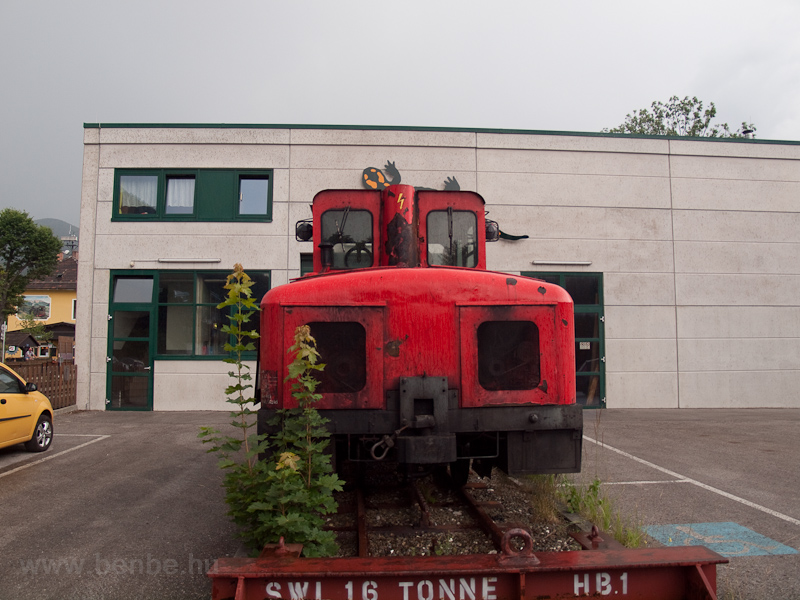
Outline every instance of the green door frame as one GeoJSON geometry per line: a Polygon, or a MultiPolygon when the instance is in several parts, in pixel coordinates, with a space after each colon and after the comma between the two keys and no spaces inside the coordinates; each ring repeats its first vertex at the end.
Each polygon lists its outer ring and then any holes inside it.
{"type": "Polygon", "coordinates": [[[525,272],[521,275],[537,278],[561,286],[573,296],[574,303],[576,335],[576,385],[578,392],[578,403],[582,398],[585,408],[606,408],[606,384],[604,334],[604,320],[603,273],[562,272],[525,272]],[[579,303],[575,298],[581,299],[575,289],[575,278],[594,278],[597,282],[596,302],[588,303],[579,303]],[[579,324],[582,315],[590,316],[588,322],[593,324],[591,333],[579,324]],[[590,352],[590,359],[586,360],[585,350],[590,352]],[[596,377],[596,384],[591,380],[596,377]]]}
{"type": "Polygon", "coordinates": [[[111,271],[110,276],[109,307],[108,316],[109,320],[107,353],[106,410],[141,411],[153,411],[153,373],[156,326],[156,271],[111,271]],[[121,363],[114,360],[115,344],[121,342],[144,342],[148,343],[147,352],[147,364],[142,370],[133,372],[125,371],[115,371],[114,366],[121,363]],[[122,406],[120,402],[116,404],[113,392],[113,386],[115,378],[146,379],[147,400],[145,406],[122,406]],[[150,301],[141,300],[134,302],[114,302],[115,287],[118,280],[127,278],[151,278],[153,283],[150,301]],[[115,336],[115,321],[117,314],[124,312],[139,312],[149,314],[147,336],[115,336]]]}

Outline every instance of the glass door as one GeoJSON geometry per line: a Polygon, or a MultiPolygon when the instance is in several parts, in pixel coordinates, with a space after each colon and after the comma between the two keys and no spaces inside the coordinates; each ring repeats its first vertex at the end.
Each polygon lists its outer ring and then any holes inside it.
{"type": "Polygon", "coordinates": [[[153,275],[121,276],[112,276],[112,294],[109,315],[109,336],[107,360],[107,385],[106,408],[110,410],[152,410],[152,377],[153,355],[152,349],[154,314],[153,291],[153,275]]]}
{"type": "Polygon", "coordinates": [[[601,273],[582,273],[525,272],[521,274],[557,284],[564,288],[572,297],[574,304],[576,376],[576,402],[587,407],[602,408],[606,407],[605,382],[604,323],[601,273]]]}

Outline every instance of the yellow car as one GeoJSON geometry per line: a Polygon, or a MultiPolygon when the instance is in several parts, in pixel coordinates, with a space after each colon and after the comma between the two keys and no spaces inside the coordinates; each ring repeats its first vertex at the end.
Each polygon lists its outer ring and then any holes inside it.
{"type": "Polygon", "coordinates": [[[42,393],[38,392],[35,384],[26,382],[16,373],[4,364],[0,363],[0,448],[24,443],[27,450],[34,452],[42,452],[50,447],[53,437],[53,410],[49,400],[42,393]]]}

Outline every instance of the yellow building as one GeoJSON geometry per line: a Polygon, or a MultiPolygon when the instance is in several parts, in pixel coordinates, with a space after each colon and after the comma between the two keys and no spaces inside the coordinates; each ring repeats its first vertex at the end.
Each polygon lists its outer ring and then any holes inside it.
{"type": "MultiPolygon", "coordinates": [[[[56,354],[50,349],[58,347],[59,355],[72,354],[72,344],[74,337],[77,297],[77,259],[72,257],[62,259],[51,276],[39,280],[30,282],[24,294],[25,301],[19,308],[17,315],[8,317],[8,332],[17,331],[22,328],[22,320],[32,320],[44,325],[47,330],[54,334],[49,346],[43,345],[36,349],[37,357],[50,356],[56,354]]],[[[6,353],[7,358],[20,357],[20,351],[6,353]]]]}

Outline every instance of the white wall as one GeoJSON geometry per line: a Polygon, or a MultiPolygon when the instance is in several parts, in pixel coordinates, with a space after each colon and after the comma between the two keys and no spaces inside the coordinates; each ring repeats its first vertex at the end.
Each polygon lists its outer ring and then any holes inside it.
{"type": "MultiPolygon", "coordinates": [[[[472,132],[311,129],[230,129],[210,128],[109,128],[85,130],[77,338],[79,369],[79,403],[97,410],[104,408],[109,272],[118,269],[155,269],[159,258],[220,258],[220,269],[241,262],[249,270],[271,269],[273,286],[299,275],[299,254],[312,248],[293,239],[294,222],[310,216],[309,203],[322,188],[358,188],[363,169],[394,161],[405,183],[441,189],[446,177],[456,177],[464,190],[475,190],[484,197],[491,215],[507,233],[530,235],[526,241],[492,243],[487,250],[489,269],[514,272],[535,270],[532,260],[591,261],[591,266],[564,269],[604,273],[608,407],[695,407],[800,406],[795,390],[800,387],[800,145],[789,143],[741,143],[611,137],[573,134],[553,135],[472,132]],[[273,223],[151,223],[111,222],[114,168],[274,168],[273,223]]],[[[154,370],[154,409],[228,408],[207,390],[225,387],[227,365],[205,361],[157,361],[154,370]]],[[[205,268],[209,265],[182,264],[175,268],[205,268]]]]}

